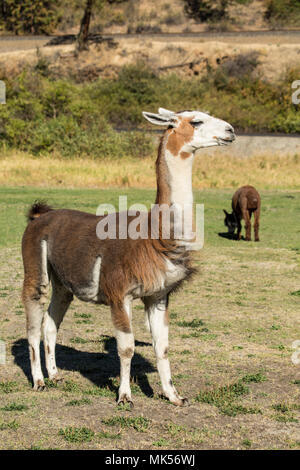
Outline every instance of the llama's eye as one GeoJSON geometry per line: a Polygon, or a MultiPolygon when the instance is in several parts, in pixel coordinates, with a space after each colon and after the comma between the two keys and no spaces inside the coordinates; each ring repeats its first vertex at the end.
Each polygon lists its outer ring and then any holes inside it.
{"type": "Polygon", "coordinates": [[[190,124],[194,127],[198,127],[202,125],[203,123],[203,121],[199,121],[201,120],[197,121],[191,121],[190,124]]]}

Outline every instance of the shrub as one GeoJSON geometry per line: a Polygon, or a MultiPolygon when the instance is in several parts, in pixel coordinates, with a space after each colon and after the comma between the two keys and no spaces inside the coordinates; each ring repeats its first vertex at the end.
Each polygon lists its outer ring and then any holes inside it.
{"type": "Polygon", "coordinates": [[[229,58],[219,65],[217,69],[209,68],[206,74],[200,78],[183,79],[175,74],[159,76],[142,63],[122,68],[116,79],[98,79],[91,83],[74,83],[70,78],[55,80],[53,76],[48,77],[36,69],[26,70],[17,76],[6,79],[7,96],[6,105],[0,107],[0,141],[2,146],[19,149],[37,155],[53,154],[66,158],[70,158],[81,155],[96,158],[144,157],[153,154],[155,145],[152,138],[143,132],[131,131],[132,128],[140,125],[147,126],[142,117],[142,110],[155,111],[160,106],[176,110],[185,109],[198,109],[207,110],[242,130],[295,133],[300,131],[299,108],[291,103],[291,83],[299,76],[300,68],[290,69],[277,84],[265,82],[255,71],[259,60],[256,52],[229,58]],[[122,128],[127,132],[118,132],[112,127],[122,128]]]}
{"type": "Polygon", "coordinates": [[[300,0],[269,0],[267,6],[265,13],[265,18],[271,25],[276,26],[285,26],[289,25],[300,26],[300,0]]]}
{"type": "Polygon", "coordinates": [[[51,0],[41,0],[37,1],[27,0],[2,0],[1,10],[2,16],[1,22],[3,26],[7,31],[11,31],[17,34],[22,33],[45,34],[49,34],[54,30],[58,23],[59,19],[59,14],[57,8],[57,1],[51,0]]]}
{"type": "Polygon", "coordinates": [[[150,104],[155,100],[156,90],[156,86],[159,82],[159,79],[152,70],[142,63],[138,63],[135,65],[125,66],[120,72],[116,80],[98,80],[94,85],[92,94],[97,101],[101,102],[102,108],[106,110],[106,115],[109,120],[116,125],[124,125],[128,126],[136,124],[142,121],[141,108],[150,104]]]}
{"type": "Polygon", "coordinates": [[[251,51],[246,53],[237,55],[233,57],[227,59],[221,64],[221,68],[224,73],[232,77],[239,78],[247,76],[251,76],[254,71],[259,64],[259,59],[258,61],[259,53],[256,51],[251,51]]]}
{"type": "Polygon", "coordinates": [[[226,17],[227,17],[227,9],[229,2],[228,0],[184,0],[184,10],[187,15],[197,21],[205,22],[206,21],[218,21],[226,17]]]}
{"type": "MultiPolygon", "coordinates": [[[[59,80],[55,81],[42,76],[35,71],[27,71],[7,83],[7,105],[0,108],[0,136],[3,143],[7,146],[30,152],[35,155],[54,153],[68,158],[82,154],[97,158],[113,158],[123,156],[143,157],[152,152],[153,147],[152,140],[139,132],[119,133],[114,131],[103,114],[103,109],[105,105],[105,94],[108,93],[108,100],[115,95],[116,89],[109,94],[108,90],[109,82],[101,80],[92,85],[79,86],[67,80],[59,80]],[[31,86],[34,80],[35,87],[31,86]]],[[[133,95],[132,102],[143,103],[143,96],[146,92],[147,85],[142,83],[139,89],[128,91],[133,95]]],[[[119,122],[123,123],[126,116],[123,111],[124,105],[120,99],[119,106],[115,106],[115,113],[119,113],[122,118],[119,122]]],[[[105,111],[108,117],[112,114],[112,122],[116,123],[119,119],[112,112],[113,106],[105,111]]],[[[121,84],[130,80],[130,71],[124,70],[124,76],[120,78],[121,84]]],[[[130,118],[138,120],[137,115],[138,111],[130,118]]]]}

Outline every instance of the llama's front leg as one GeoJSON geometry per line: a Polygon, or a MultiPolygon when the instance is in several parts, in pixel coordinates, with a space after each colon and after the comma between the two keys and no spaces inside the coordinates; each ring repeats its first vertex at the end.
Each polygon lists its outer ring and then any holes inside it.
{"type": "Polygon", "coordinates": [[[260,212],[258,208],[254,213],[254,227],[255,241],[258,242],[259,240],[259,224],[260,212]]]}
{"type": "Polygon", "coordinates": [[[130,381],[130,376],[131,362],[134,352],[134,336],[132,332],[131,321],[131,307],[132,300],[127,297],[124,301],[124,305],[120,307],[114,306],[112,308],[112,317],[115,328],[118,354],[120,359],[120,384],[118,396],[118,404],[128,402],[132,407],[133,404],[131,396],[130,381]]]}
{"type": "Polygon", "coordinates": [[[168,323],[167,298],[165,298],[159,302],[150,303],[152,302],[148,300],[145,300],[146,313],[148,314],[150,330],[152,335],[153,345],[157,360],[157,366],[161,382],[164,395],[175,405],[182,406],[188,403],[187,399],[179,396],[173,384],[171,376],[170,364],[168,358],[168,332],[169,328],[168,323]]]}

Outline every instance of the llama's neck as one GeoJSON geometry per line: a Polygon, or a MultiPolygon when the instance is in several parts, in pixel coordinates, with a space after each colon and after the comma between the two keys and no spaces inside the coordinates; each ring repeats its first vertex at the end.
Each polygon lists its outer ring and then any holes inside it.
{"type": "Polygon", "coordinates": [[[175,154],[175,152],[168,149],[168,138],[171,132],[167,130],[161,141],[156,164],[157,182],[157,187],[156,204],[160,205],[165,204],[176,208],[176,211],[181,212],[181,214],[185,220],[192,219],[193,193],[192,190],[192,170],[194,155],[179,151],[175,154]]]}
{"type": "Polygon", "coordinates": [[[192,171],[194,155],[179,151],[176,155],[169,150],[167,145],[168,139],[168,130],[163,137],[160,144],[156,164],[157,188],[156,203],[170,205],[175,204],[182,207],[187,204],[193,204],[192,179],[192,171]]]}

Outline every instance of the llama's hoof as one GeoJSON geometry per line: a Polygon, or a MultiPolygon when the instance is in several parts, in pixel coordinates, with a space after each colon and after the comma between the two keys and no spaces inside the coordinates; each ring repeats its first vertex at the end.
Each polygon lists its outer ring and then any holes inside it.
{"type": "Polygon", "coordinates": [[[33,391],[37,391],[39,392],[44,391],[46,387],[44,381],[42,380],[38,380],[34,385],[33,389],[35,390],[33,391]]]}
{"type": "Polygon", "coordinates": [[[180,406],[185,407],[185,406],[189,406],[189,402],[187,398],[181,398],[181,402],[180,406]]]}
{"type": "Polygon", "coordinates": [[[172,399],[172,404],[174,404],[175,406],[186,407],[184,406],[189,406],[189,402],[187,398],[185,398],[177,397],[179,398],[173,401],[172,399]]]}
{"type": "Polygon", "coordinates": [[[256,241],[254,242],[259,242],[261,240],[258,238],[254,240],[256,241]]]}
{"type": "Polygon", "coordinates": [[[61,376],[57,374],[58,375],[52,376],[54,377],[49,377],[49,380],[55,384],[58,384],[63,382],[64,381],[64,377],[61,376]]]}
{"type": "Polygon", "coordinates": [[[117,403],[117,406],[121,406],[121,407],[126,405],[127,403],[130,407],[131,410],[134,406],[134,404],[133,402],[129,396],[125,394],[123,394],[119,399],[117,403]]]}

